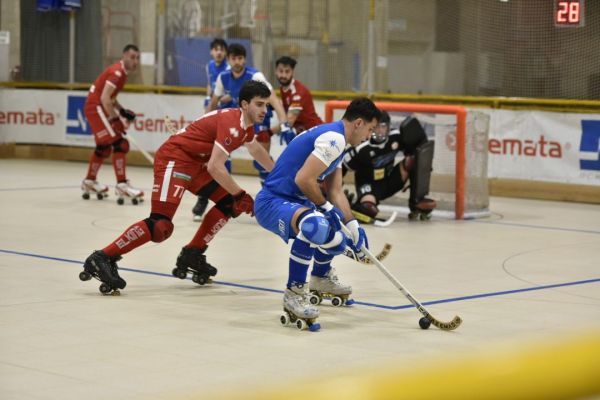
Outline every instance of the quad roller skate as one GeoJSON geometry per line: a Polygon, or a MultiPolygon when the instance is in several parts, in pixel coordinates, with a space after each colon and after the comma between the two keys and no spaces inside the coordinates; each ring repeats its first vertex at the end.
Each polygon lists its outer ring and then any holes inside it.
{"type": "Polygon", "coordinates": [[[334,307],[339,307],[343,305],[350,305],[354,304],[354,300],[348,297],[352,294],[352,290],[351,286],[342,284],[339,281],[334,268],[331,268],[325,277],[321,277],[312,275],[311,277],[309,286],[310,294],[309,300],[311,304],[316,305],[320,304],[325,299],[329,299],[334,307]]]}
{"type": "Polygon", "coordinates": [[[198,248],[183,247],[176,261],[176,267],[172,271],[172,275],[180,279],[186,279],[188,271],[192,273],[192,281],[200,285],[204,285],[213,282],[211,277],[216,275],[217,269],[210,264],[206,262],[206,257],[204,253],[206,249],[203,250],[198,248]]]}
{"type": "Polygon", "coordinates": [[[193,209],[192,212],[194,215],[193,219],[197,222],[202,220],[204,214],[206,210],[208,203],[208,199],[202,196],[198,196],[196,204],[193,209]]]}
{"type": "Polygon", "coordinates": [[[80,281],[89,281],[92,277],[102,282],[99,289],[102,294],[120,295],[119,289],[124,289],[126,285],[126,281],[121,278],[118,273],[118,267],[116,262],[122,258],[120,256],[114,257],[110,257],[102,251],[94,251],[86,260],[84,264],[84,271],[80,272],[79,277],[80,281]]]}
{"type": "Polygon", "coordinates": [[[293,285],[291,289],[286,289],[284,293],[283,306],[283,312],[280,317],[280,321],[283,326],[287,326],[293,324],[300,330],[307,329],[312,332],[318,331],[321,326],[316,321],[319,315],[319,309],[309,303],[309,294],[305,283],[293,285]]]}
{"type": "Polygon", "coordinates": [[[121,182],[117,184],[115,188],[115,192],[117,197],[117,202],[119,205],[123,205],[125,201],[125,198],[130,198],[133,205],[137,205],[138,203],[143,201],[144,192],[131,186],[128,181],[124,182],[121,182]]]}
{"type": "Polygon", "coordinates": [[[409,220],[413,221],[416,220],[421,220],[423,221],[430,220],[432,211],[436,208],[437,204],[434,200],[428,198],[424,198],[419,201],[413,204],[409,204],[410,212],[408,216],[409,220]]]}
{"type": "Polygon", "coordinates": [[[109,189],[107,185],[101,184],[94,180],[88,179],[84,179],[81,184],[82,194],[82,198],[85,200],[89,200],[91,194],[95,194],[98,200],[101,200],[108,196],[108,191],[109,189]]]}

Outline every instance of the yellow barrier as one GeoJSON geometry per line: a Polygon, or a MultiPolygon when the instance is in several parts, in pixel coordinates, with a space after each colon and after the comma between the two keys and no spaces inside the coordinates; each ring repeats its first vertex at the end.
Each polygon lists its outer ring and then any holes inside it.
{"type": "MultiPolygon", "coordinates": [[[[250,388],[224,397],[222,393],[214,397],[229,399],[266,400],[298,400],[302,399],[321,400],[342,399],[346,400],[437,399],[451,400],[522,399],[565,399],[590,398],[600,394],[600,330],[590,334],[556,342],[526,346],[522,345],[516,350],[462,359],[458,361],[443,360],[433,368],[414,367],[408,369],[405,362],[399,362],[404,368],[380,365],[347,375],[322,376],[316,379],[305,379],[256,391],[250,388]]],[[[185,398],[211,398],[205,393],[196,395],[190,394],[185,398]]]]}

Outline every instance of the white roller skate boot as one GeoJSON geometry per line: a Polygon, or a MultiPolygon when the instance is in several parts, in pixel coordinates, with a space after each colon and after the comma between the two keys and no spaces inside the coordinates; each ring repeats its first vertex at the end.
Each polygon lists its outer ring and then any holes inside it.
{"type": "Polygon", "coordinates": [[[144,192],[140,189],[135,188],[130,185],[128,180],[127,182],[121,182],[117,184],[115,188],[115,192],[117,197],[117,202],[120,206],[124,204],[124,198],[130,198],[133,205],[137,205],[138,203],[143,201],[144,192]]]}
{"type": "Polygon", "coordinates": [[[310,304],[308,288],[306,283],[295,284],[291,289],[286,289],[284,293],[283,304],[284,313],[280,316],[280,322],[285,326],[294,323],[299,330],[309,329],[311,331],[318,331],[320,328],[320,324],[315,322],[319,315],[319,311],[318,308],[310,304]]]}
{"type": "Polygon", "coordinates": [[[101,184],[94,180],[88,179],[84,179],[81,184],[82,194],[82,198],[86,200],[90,199],[90,194],[96,194],[97,199],[101,200],[108,196],[108,191],[109,189],[107,185],[101,184]]]}
{"type": "Polygon", "coordinates": [[[320,304],[324,298],[326,299],[330,299],[333,306],[338,307],[345,305],[350,305],[354,304],[354,300],[348,297],[352,294],[352,288],[351,286],[340,283],[334,268],[331,268],[325,277],[321,277],[312,275],[310,279],[310,295],[309,299],[311,304],[316,305],[320,304]]]}

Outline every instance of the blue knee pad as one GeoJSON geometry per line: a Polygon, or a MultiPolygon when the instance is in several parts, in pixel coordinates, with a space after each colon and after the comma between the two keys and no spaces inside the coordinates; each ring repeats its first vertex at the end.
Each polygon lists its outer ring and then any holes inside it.
{"type": "Polygon", "coordinates": [[[304,216],[301,220],[299,224],[300,231],[303,237],[308,241],[316,245],[322,245],[328,242],[328,239],[330,235],[330,225],[326,218],[320,213],[313,211],[304,216]]]}

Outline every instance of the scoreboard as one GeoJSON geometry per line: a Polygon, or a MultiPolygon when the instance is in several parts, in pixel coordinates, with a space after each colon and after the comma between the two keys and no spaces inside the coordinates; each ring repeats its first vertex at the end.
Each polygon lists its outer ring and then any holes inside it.
{"type": "Polygon", "coordinates": [[[556,27],[583,27],[585,23],[584,12],[584,0],[554,0],[554,23],[556,27]]]}

